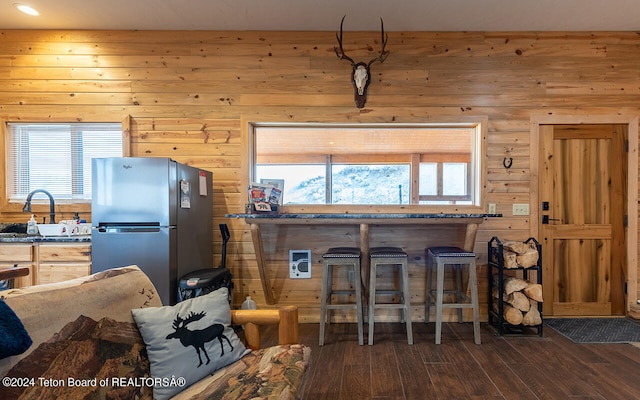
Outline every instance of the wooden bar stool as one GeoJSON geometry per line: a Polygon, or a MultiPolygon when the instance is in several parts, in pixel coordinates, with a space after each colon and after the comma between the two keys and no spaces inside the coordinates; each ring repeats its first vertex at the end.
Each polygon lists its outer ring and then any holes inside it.
{"type": "Polygon", "coordinates": [[[375,309],[401,309],[401,320],[406,322],[407,338],[409,346],[413,344],[412,327],[412,323],[410,311],[410,295],[409,291],[407,254],[401,248],[393,247],[374,247],[370,249],[370,272],[368,326],[368,344],[372,346],[374,330],[375,309]],[[376,280],[378,265],[400,266],[400,271],[401,283],[399,288],[387,290],[377,289],[376,280]],[[398,294],[400,297],[400,303],[376,303],[376,295],[384,295],[389,295],[398,294]]]}
{"type": "Polygon", "coordinates": [[[321,296],[321,310],[319,340],[319,345],[323,347],[325,332],[325,323],[330,323],[330,310],[343,309],[355,309],[356,313],[358,330],[358,341],[360,345],[364,345],[363,334],[363,315],[361,273],[361,252],[359,248],[347,247],[335,247],[329,249],[323,256],[323,266],[321,296]],[[350,267],[354,275],[354,289],[333,290],[333,267],[350,267]],[[355,303],[349,303],[333,304],[332,299],[333,294],[338,295],[355,295],[355,303]]]}
{"type": "Polygon", "coordinates": [[[477,345],[481,343],[480,334],[479,313],[476,266],[476,256],[474,252],[464,250],[458,247],[449,246],[429,247],[425,252],[427,272],[425,311],[425,323],[429,322],[429,314],[432,298],[435,292],[436,310],[436,320],[435,343],[440,345],[441,341],[442,314],[444,308],[458,308],[458,322],[462,324],[462,308],[472,308],[473,314],[474,340],[477,345]],[[455,274],[456,290],[444,290],[445,270],[445,265],[453,265],[455,274]],[[471,297],[468,297],[462,287],[462,265],[468,265],[469,271],[469,282],[471,297]],[[444,293],[455,294],[456,300],[452,303],[443,303],[444,293]],[[436,289],[432,290],[432,276],[434,264],[436,265],[436,289]]]}

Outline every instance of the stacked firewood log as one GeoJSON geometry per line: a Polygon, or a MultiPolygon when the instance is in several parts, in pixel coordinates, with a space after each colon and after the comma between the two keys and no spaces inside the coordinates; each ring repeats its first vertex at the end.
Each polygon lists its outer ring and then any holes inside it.
{"type": "MultiPolygon", "coordinates": [[[[542,294],[542,285],[530,282],[526,280],[511,276],[509,277],[504,277],[504,291],[502,295],[503,305],[503,314],[505,321],[513,325],[517,325],[534,326],[542,323],[542,319],[538,307],[538,303],[543,301],[542,294]]],[[[518,242],[506,242],[503,244],[504,268],[528,268],[537,264],[539,255],[537,249],[526,243],[518,242]]],[[[498,287],[499,279],[498,275],[494,275],[493,290],[492,296],[497,299],[501,298],[498,287]]],[[[492,302],[494,312],[499,313],[499,308],[498,301],[492,302]]]]}
{"type": "MultiPolygon", "coordinates": [[[[503,314],[504,318],[509,324],[516,325],[522,324],[526,326],[534,326],[542,323],[542,319],[538,307],[538,303],[543,301],[542,296],[542,286],[536,283],[532,283],[520,278],[512,277],[505,277],[504,281],[503,306],[503,314]]],[[[493,297],[499,300],[498,277],[494,275],[493,297]]],[[[493,301],[494,312],[499,313],[499,306],[497,301],[493,301]]]]}
{"type": "Polygon", "coordinates": [[[508,269],[521,267],[524,268],[528,268],[534,266],[538,262],[539,256],[538,252],[534,244],[530,244],[514,241],[508,241],[503,244],[504,268],[508,269]]]}

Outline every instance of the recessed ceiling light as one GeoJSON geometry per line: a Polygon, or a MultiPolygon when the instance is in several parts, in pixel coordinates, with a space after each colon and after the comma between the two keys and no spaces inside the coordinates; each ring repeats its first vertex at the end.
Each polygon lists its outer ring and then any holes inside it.
{"type": "Polygon", "coordinates": [[[19,3],[12,4],[22,12],[29,15],[34,16],[38,16],[39,12],[31,6],[19,3]]]}

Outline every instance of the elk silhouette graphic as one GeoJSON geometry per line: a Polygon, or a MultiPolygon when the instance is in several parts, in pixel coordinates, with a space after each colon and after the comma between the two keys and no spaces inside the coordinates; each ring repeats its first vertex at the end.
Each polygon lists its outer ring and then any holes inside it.
{"type": "Polygon", "coordinates": [[[203,312],[197,313],[191,312],[184,320],[178,313],[172,327],[175,331],[167,336],[166,339],[170,339],[174,338],[179,339],[184,347],[193,346],[197,353],[199,360],[198,368],[203,364],[200,351],[201,349],[207,360],[206,364],[209,364],[210,359],[205,348],[205,343],[209,342],[217,338],[220,342],[221,350],[220,358],[224,355],[223,337],[227,341],[232,351],[233,347],[228,338],[223,333],[225,327],[221,324],[214,324],[204,329],[194,330],[190,330],[186,327],[189,323],[197,321],[204,317],[207,313],[203,312]]]}

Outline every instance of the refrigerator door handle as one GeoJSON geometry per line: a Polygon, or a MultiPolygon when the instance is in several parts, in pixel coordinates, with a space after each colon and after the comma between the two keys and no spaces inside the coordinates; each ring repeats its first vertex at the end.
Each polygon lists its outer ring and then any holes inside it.
{"type": "Polygon", "coordinates": [[[157,233],[164,229],[175,229],[175,226],[165,227],[136,227],[128,226],[124,227],[112,226],[102,226],[97,229],[99,233],[157,233]]]}

